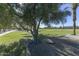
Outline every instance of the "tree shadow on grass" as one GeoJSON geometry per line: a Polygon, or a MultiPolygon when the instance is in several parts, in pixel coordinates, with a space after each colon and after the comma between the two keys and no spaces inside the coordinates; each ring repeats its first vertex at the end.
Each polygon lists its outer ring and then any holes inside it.
{"type": "Polygon", "coordinates": [[[62,39],[60,38],[62,37],[50,37],[42,35],[40,36],[41,38],[40,37],[41,42],[36,44],[34,44],[36,43],[32,41],[32,42],[28,44],[28,48],[30,52],[31,55],[34,56],[71,56],[69,55],[74,56],[78,56],[79,54],[79,44],[75,42],[71,41],[67,39],[68,40],[62,39]],[[53,44],[54,43],[50,44],[51,43],[46,41],[48,41],[48,39],[52,41],[53,42],[55,43],[53,44]]]}
{"type": "Polygon", "coordinates": [[[25,56],[26,54],[26,49],[27,49],[24,43],[24,40],[23,39],[18,42],[15,42],[8,45],[0,45],[0,57],[1,55],[4,56],[25,56]]]}
{"type": "Polygon", "coordinates": [[[31,38],[33,36],[24,36],[24,37],[28,38],[27,37],[31,38]]]}
{"type": "Polygon", "coordinates": [[[29,52],[31,56],[55,56],[56,55],[55,50],[56,49],[53,49],[52,45],[51,47],[49,43],[44,41],[43,39],[47,38],[46,37],[42,35],[40,35],[38,40],[32,40],[28,42],[27,40],[27,43],[29,44],[26,44],[28,48],[29,52]]]}
{"type": "Polygon", "coordinates": [[[39,38],[39,40],[24,39],[22,39],[18,42],[15,42],[11,44],[9,44],[9,46],[4,45],[0,45],[0,55],[9,56],[71,56],[69,55],[73,56],[77,55],[75,56],[79,55],[79,44],[75,42],[67,40],[62,39],[59,37],[50,37],[42,35],[40,35],[39,38]],[[54,42],[54,45],[52,42],[50,45],[50,41],[54,42]]]}
{"type": "Polygon", "coordinates": [[[77,42],[75,42],[69,39],[70,38],[65,39],[64,37],[62,40],[61,36],[59,37],[49,37],[47,36],[45,37],[51,40],[56,43],[55,45],[51,45],[55,50],[56,55],[60,56],[58,55],[70,56],[68,55],[74,56],[78,56],[79,54],[79,43],[77,42]]]}

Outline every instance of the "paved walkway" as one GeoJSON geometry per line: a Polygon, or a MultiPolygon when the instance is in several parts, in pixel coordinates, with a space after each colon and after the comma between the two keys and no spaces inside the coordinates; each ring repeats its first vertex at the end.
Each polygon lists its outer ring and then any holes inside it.
{"type": "MultiPolygon", "coordinates": [[[[28,49],[32,57],[33,56],[79,56],[79,41],[77,38],[78,41],[74,40],[76,39],[70,39],[65,37],[61,38],[63,37],[48,37],[49,40],[45,39],[47,41],[49,41],[50,39],[50,41],[55,43],[56,44],[51,44],[45,43],[47,44],[43,43],[35,45],[30,44],[29,46],[28,44],[28,49]]],[[[68,35],[68,37],[69,37],[69,36],[68,35]]],[[[44,42],[45,42],[45,41],[44,40],[44,42]]]]}
{"type": "Polygon", "coordinates": [[[8,31],[0,34],[0,36],[2,36],[15,31],[17,30],[10,30],[12,31],[8,31]]]}
{"type": "Polygon", "coordinates": [[[77,35],[66,35],[60,38],[62,39],[66,39],[67,41],[67,39],[71,41],[79,42],[79,34],[77,35]]]}
{"type": "Polygon", "coordinates": [[[77,35],[68,35],[64,36],[67,37],[71,39],[78,39],[79,41],[79,34],[77,35]]]}

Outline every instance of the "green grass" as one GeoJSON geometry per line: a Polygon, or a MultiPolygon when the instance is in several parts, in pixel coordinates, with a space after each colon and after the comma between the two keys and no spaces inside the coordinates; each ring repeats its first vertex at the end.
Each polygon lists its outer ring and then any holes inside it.
{"type": "MultiPolygon", "coordinates": [[[[17,32],[13,32],[0,37],[0,44],[3,44],[7,45],[14,42],[21,40],[23,38],[27,38],[25,39],[32,38],[30,34],[26,32],[18,31],[17,32]]],[[[53,37],[54,36],[61,36],[69,34],[73,34],[73,30],[71,29],[40,29],[39,32],[39,34],[43,34],[44,35],[53,37]]],[[[77,34],[79,34],[79,29],[77,29],[77,34]]]]}
{"type": "Polygon", "coordinates": [[[23,37],[29,35],[25,32],[17,31],[19,32],[13,32],[0,37],[0,44],[5,44],[6,45],[10,43],[12,43],[16,41],[18,41],[23,38],[25,38],[23,37]]]}
{"type": "MultiPolygon", "coordinates": [[[[73,29],[40,29],[39,31],[41,32],[39,33],[47,36],[61,36],[69,34],[73,34],[73,29]]],[[[79,29],[78,28],[76,32],[77,32],[78,35],[79,33],[79,29]]]]}

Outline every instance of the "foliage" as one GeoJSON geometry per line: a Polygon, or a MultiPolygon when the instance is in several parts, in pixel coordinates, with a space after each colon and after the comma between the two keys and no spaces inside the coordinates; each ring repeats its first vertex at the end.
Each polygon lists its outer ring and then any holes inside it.
{"type": "Polygon", "coordinates": [[[77,8],[79,5],[78,3],[74,3],[70,4],[71,6],[70,8],[69,6],[64,9],[65,10],[69,9],[67,8],[73,9],[68,13],[71,13],[73,24],[73,34],[76,35],[76,27],[77,29],[76,24],[76,19],[77,21],[76,12],[77,8]]]}
{"type": "Polygon", "coordinates": [[[11,45],[5,46],[7,45],[0,45],[0,55],[9,56],[22,56],[26,55],[26,50],[27,50],[26,46],[25,46],[23,41],[25,40],[20,40],[19,42],[15,42],[10,44],[11,45]]]}
{"type": "Polygon", "coordinates": [[[20,18],[15,20],[15,21],[19,26],[20,27],[25,30],[30,31],[34,39],[37,39],[38,35],[38,31],[40,24],[40,23],[44,23],[46,25],[50,25],[52,23],[57,24],[61,22],[63,19],[64,21],[66,14],[67,16],[67,11],[60,11],[59,8],[59,4],[53,4],[55,3],[51,4],[33,4],[35,3],[31,4],[27,4],[23,3],[21,4],[8,4],[10,7],[13,14],[19,17],[20,18]]]}
{"type": "Polygon", "coordinates": [[[11,28],[12,22],[12,17],[10,12],[8,11],[10,10],[7,4],[0,4],[0,28],[11,28]]]}

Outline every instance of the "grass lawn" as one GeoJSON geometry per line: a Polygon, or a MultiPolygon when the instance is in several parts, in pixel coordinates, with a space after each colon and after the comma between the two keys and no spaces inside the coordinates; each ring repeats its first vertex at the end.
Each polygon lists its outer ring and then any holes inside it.
{"type": "Polygon", "coordinates": [[[18,31],[16,32],[12,32],[3,36],[0,37],[0,44],[3,44],[8,45],[6,44],[12,43],[16,41],[18,41],[23,38],[25,38],[23,37],[29,35],[25,32],[18,31]]]}
{"type": "MultiPolygon", "coordinates": [[[[40,29],[39,31],[41,32],[39,33],[47,36],[61,36],[69,34],[73,34],[73,29],[40,29]]],[[[79,34],[79,29],[78,30],[77,28],[76,33],[79,34]]]]}
{"type": "MultiPolygon", "coordinates": [[[[26,39],[31,38],[32,38],[31,35],[25,32],[19,31],[15,32],[13,32],[0,37],[0,44],[5,44],[6,45],[10,43],[14,43],[13,42],[21,40],[23,38],[28,38],[26,39]]],[[[73,32],[73,30],[71,29],[41,29],[40,28],[39,33],[47,36],[52,36],[50,37],[55,36],[61,36],[69,34],[72,34],[73,32]]],[[[79,29],[77,29],[77,34],[79,34],[79,29]]]]}

